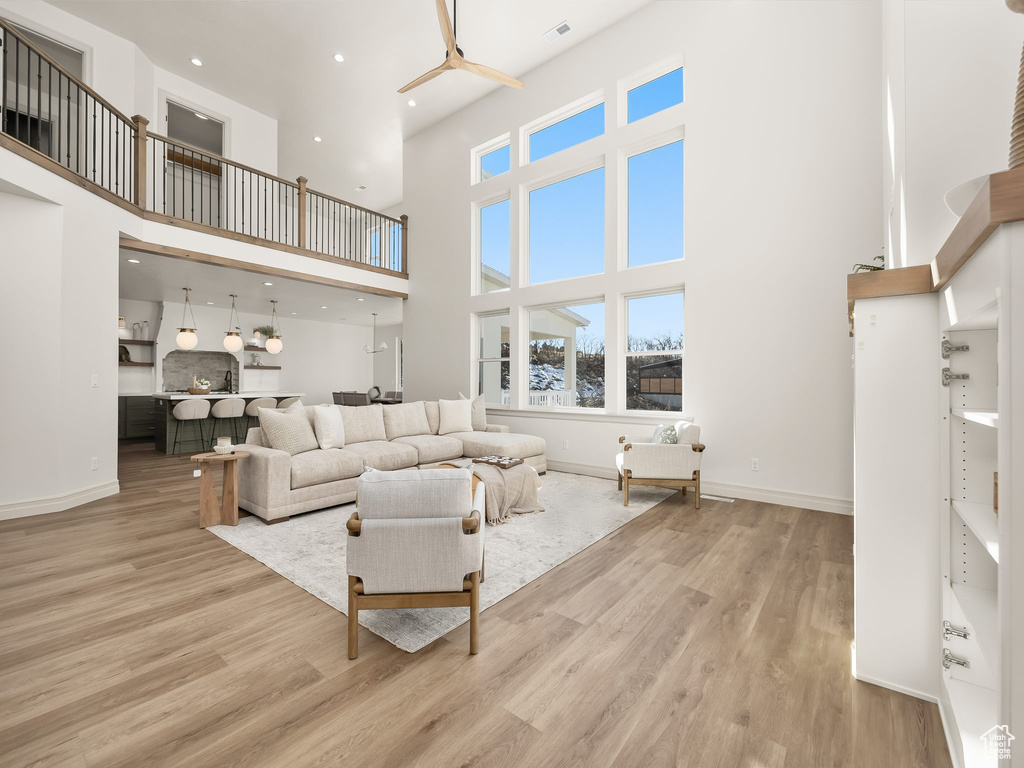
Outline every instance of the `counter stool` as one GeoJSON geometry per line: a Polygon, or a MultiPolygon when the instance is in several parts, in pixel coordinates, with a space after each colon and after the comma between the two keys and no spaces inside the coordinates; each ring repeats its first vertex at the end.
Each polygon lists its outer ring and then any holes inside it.
{"type": "Polygon", "coordinates": [[[269,397],[255,399],[248,403],[243,411],[246,418],[246,433],[250,427],[252,420],[256,419],[258,424],[258,408],[277,408],[277,402],[275,398],[269,397]]]}
{"type": "Polygon", "coordinates": [[[237,427],[239,418],[243,416],[246,405],[244,399],[240,398],[228,398],[218,400],[212,405],[211,414],[214,419],[214,423],[213,434],[211,436],[211,444],[214,440],[216,435],[219,421],[230,420],[231,431],[234,443],[238,443],[237,427]]]}
{"type": "Polygon", "coordinates": [[[284,409],[290,406],[296,402],[300,401],[300,397],[288,397],[280,400],[277,405],[277,409],[284,409]]]}
{"type": "Polygon", "coordinates": [[[173,409],[172,414],[175,420],[175,427],[172,454],[177,454],[179,442],[189,443],[198,440],[205,449],[206,441],[202,422],[209,416],[211,408],[210,401],[202,399],[181,400],[173,409]],[[198,421],[199,437],[180,441],[180,432],[183,428],[181,422],[198,421]]]}

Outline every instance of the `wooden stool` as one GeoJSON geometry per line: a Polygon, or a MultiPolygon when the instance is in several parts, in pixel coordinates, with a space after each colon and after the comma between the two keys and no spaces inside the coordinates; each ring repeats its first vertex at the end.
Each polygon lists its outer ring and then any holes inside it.
{"type": "Polygon", "coordinates": [[[246,451],[236,451],[230,454],[219,454],[211,452],[192,455],[191,460],[200,464],[200,528],[224,524],[237,526],[239,514],[237,503],[237,460],[251,455],[246,451]],[[211,464],[218,462],[223,465],[223,487],[221,504],[218,505],[213,483],[211,464]]]}

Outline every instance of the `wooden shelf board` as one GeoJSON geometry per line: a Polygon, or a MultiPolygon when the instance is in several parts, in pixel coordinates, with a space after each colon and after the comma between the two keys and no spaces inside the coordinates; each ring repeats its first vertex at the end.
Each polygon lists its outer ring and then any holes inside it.
{"type": "Polygon", "coordinates": [[[156,343],[152,340],[146,340],[124,339],[118,339],[119,344],[127,345],[148,346],[152,346],[156,343]]]}
{"type": "Polygon", "coordinates": [[[256,346],[250,345],[245,345],[243,351],[250,352],[264,352],[267,350],[263,347],[256,346]]]}
{"type": "Polygon", "coordinates": [[[989,667],[994,673],[1000,668],[998,650],[999,649],[997,595],[995,591],[953,583],[952,591],[964,614],[974,632],[974,638],[989,667]]]}
{"type": "Polygon", "coordinates": [[[999,411],[978,409],[951,409],[952,414],[958,417],[983,425],[993,427],[998,427],[999,411]]]}
{"type": "Polygon", "coordinates": [[[151,362],[139,362],[133,361],[127,362],[119,361],[118,365],[121,367],[153,367],[155,363],[151,362]]]}
{"type": "Polygon", "coordinates": [[[985,754],[986,743],[980,737],[998,723],[998,693],[994,690],[955,679],[947,676],[945,683],[954,714],[961,741],[963,746],[965,765],[971,768],[986,766],[996,767],[996,759],[985,754]]]}
{"type": "Polygon", "coordinates": [[[281,366],[261,365],[245,365],[243,369],[250,370],[281,370],[281,366]]]}
{"type": "Polygon", "coordinates": [[[993,505],[959,500],[952,500],[953,509],[984,547],[997,564],[999,560],[998,521],[993,505]]]}

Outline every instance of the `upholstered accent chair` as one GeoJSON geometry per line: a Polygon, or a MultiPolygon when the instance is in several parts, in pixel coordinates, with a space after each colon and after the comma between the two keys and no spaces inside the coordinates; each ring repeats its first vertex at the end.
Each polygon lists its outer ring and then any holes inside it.
{"type": "Polygon", "coordinates": [[[478,482],[474,490],[469,469],[367,471],[358,479],[357,510],[347,522],[348,620],[348,647],[350,660],[358,656],[358,620],[359,610],[466,606],[470,608],[470,654],[477,654],[479,641],[479,588],[483,567],[484,529],[484,483],[478,482]]]}
{"type": "Polygon", "coordinates": [[[624,447],[616,459],[618,474],[618,489],[623,492],[624,505],[628,506],[630,484],[679,488],[683,495],[689,487],[695,488],[695,507],[700,509],[700,472],[701,458],[705,447],[700,441],[700,428],[691,422],[681,421],[674,426],[678,441],[673,444],[653,442],[651,437],[621,436],[618,442],[624,447]]]}

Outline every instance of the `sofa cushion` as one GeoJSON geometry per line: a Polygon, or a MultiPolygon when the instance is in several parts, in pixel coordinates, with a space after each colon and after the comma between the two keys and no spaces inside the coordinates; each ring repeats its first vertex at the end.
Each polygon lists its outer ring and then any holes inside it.
{"type": "Polygon", "coordinates": [[[268,408],[258,408],[258,415],[265,438],[272,449],[284,451],[292,456],[318,449],[318,444],[312,427],[302,405],[297,402],[284,411],[268,408]]]}
{"type": "Polygon", "coordinates": [[[438,434],[441,435],[472,430],[471,401],[464,400],[439,400],[440,414],[440,422],[438,434]]]}
{"type": "Polygon", "coordinates": [[[460,440],[449,435],[442,436],[429,434],[425,434],[395,438],[394,442],[411,446],[417,450],[419,464],[438,462],[463,457],[463,446],[460,440]]]}
{"type": "Polygon", "coordinates": [[[409,403],[387,405],[383,405],[383,415],[387,441],[391,441],[397,438],[415,435],[425,435],[430,433],[430,429],[422,400],[409,403]]]}
{"type": "Polygon", "coordinates": [[[428,423],[430,434],[438,434],[440,422],[440,410],[438,401],[423,401],[425,411],[428,423]]]}
{"type": "Polygon", "coordinates": [[[486,405],[483,394],[480,394],[474,398],[468,398],[460,392],[459,399],[467,399],[471,400],[471,409],[472,429],[475,431],[486,431],[487,427],[486,410],[486,405]]]}
{"type": "Polygon", "coordinates": [[[347,450],[335,449],[314,450],[296,455],[291,458],[291,489],[297,489],[355,477],[362,473],[364,464],[361,456],[347,450]]]}
{"type": "Polygon", "coordinates": [[[463,456],[470,458],[477,458],[490,455],[509,456],[515,458],[524,458],[544,454],[546,450],[546,444],[543,438],[521,434],[468,431],[449,435],[461,439],[463,446],[463,456]]]}
{"type": "Polygon", "coordinates": [[[359,454],[365,466],[384,471],[414,467],[418,462],[418,453],[414,447],[396,442],[378,441],[368,441],[355,444],[348,444],[345,450],[359,454]]]}
{"type": "Polygon", "coordinates": [[[306,412],[311,413],[314,432],[321,449],[337,449],[344,448],[345,442],[344,422],[340,411],[336,405],[322,404],[314,407],[306,412]]]}
{"type": "Polygon", "coordinates": [[[383,441],[387,439],[384,423],[382,406],[378,403],[368,406],[340,406],[344,425],[346,447],[350,444],[372,441],[383,441]]]}

